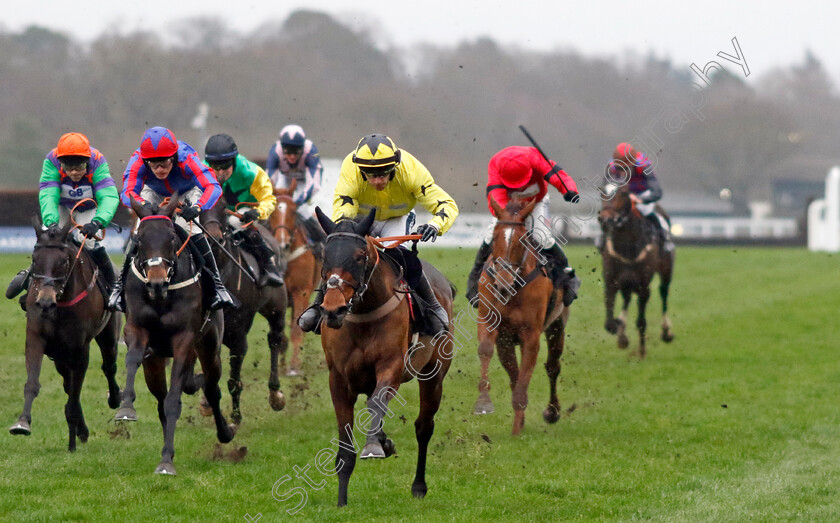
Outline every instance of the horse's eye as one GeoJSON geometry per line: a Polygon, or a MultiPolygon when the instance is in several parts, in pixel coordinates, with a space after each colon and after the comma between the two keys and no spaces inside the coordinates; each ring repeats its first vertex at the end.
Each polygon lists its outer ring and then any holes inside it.
{"type": "Polygon", "coordinates": [[[364,251],[357,251],[357,252],[354,257],[355,261],[361,263],[365,261],[366,255],[364,251]]]}

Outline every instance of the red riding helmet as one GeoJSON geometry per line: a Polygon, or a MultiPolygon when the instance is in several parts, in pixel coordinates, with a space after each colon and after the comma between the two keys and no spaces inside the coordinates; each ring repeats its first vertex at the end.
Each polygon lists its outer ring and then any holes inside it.
{"type": "Polygon", "coordinates": [[[174,135],[169,129],[162,127],[152,127],[145,132],[142,139],[140,148],[141,156],[144,160],[154,158],[165,158],[173,156],[178,152],[178,143],[174,135]]]}
{"type": "Polygon", "coordinates": [[[618,161],[621,160],[628,163],[635,163],[638,153],[632,146],[632,145],[626,142],[621,142],[623,143],[618,144],[613,154],[613,159],[618,161]]]}
{"type": "Polygon", "coordinates": [[[532,175],[532,171],[530,163],[524,155],[515,155],[502,158],[499,164],[499,172],[503,183],[507,188],[516,189],[523,187],[530,181],[532,175]]]}

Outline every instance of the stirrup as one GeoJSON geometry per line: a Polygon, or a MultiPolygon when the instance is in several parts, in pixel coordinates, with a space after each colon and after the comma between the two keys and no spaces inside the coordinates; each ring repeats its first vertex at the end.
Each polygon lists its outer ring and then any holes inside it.
{"type": "Polygon", "coordinates": [[[123,295],[122,290],[122,284],[120,279],[119,286],[116,282],[113,287],[107,302],[106,307],[109,310],[120,312],[124,312],[125,307],[123,295]]]}

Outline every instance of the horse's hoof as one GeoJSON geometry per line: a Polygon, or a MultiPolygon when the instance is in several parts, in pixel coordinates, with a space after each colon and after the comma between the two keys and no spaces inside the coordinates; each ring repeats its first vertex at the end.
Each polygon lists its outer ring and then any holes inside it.
{"type": "Polygon", "coordinates": [[[293,368],[289,368],[286,374],[286,376],[291,377],[298,377],[303,375],[302,371],[293,368]]]}
{"type": "Polygon", "coordinates": [[[416,483],[412,485],[412,495],[416,498],[420,499],[424,498],[427,492],[427,487],[425,483],[416,483]]]}
{"type": "Polygon", "coordinates": [[[284,394],[280,391],[270,391],[268,397],[269,403],[271,407],[274,411],[279,411],[283,410],[286,404],[286,399],[284,394]]]}
{"type": "Polygon", "coordinates": [[[77,436],[81,443],[85,443],[88,441],[89,437],[89,431],[87,427],[83,427],[85,428],[79,430],[77,436]]]}
{"type": "Polygon", "coordinates": [[[129,408],[128,407],[119,409],[115,416],[115,421],[137,421],[138,419],[137,414],[134,408],[129,408]]]}
{"type": "Polygon", "coordinates": [[[202,416],[208,417],[214,414],[211,407],[205,396],[202,397],[199,403],[199,411],[202,416]]]}
{"type": "Polygon", "coordinates": [[[118,408],[120,404],[121,396],[121,391],[118,391],[115,395],[108,391],[107,396],[107,401],[109,408],[114,409],[118,408]]]}
{"type": "Polygon", "coordinates": [[[238,426],[232,423],[227,425],[227,430],[217,431],[217,438],[219,442],[224,444],[228,443],[233,440],[238,430],[238,426]]]}
{"type": "Polygon", "coordinates": [[[233,412],[232,411],[230,418],[234,426],[238,426],[241,424],[242,418],[241,413],[237,411],[233,412]]]}
{"type": "Polygon", "coordinates": [[[494,413],[494,406],[492,401],[490,398],[488,393],[482,392],[476,402],[474,408],[473,413],[480,415],[486,414],[490,414],[494,413]]]}
{"type": "Polygon", "coordinates": [[[369,458],[379,459],[387,457],[385,452],[382,446],[377,442],[372,442],[366,444],[362,451],[360,458],[363,459],[371,459],[369,458]]]}
{"type": "Polygon", "coordinates": [[[555,407],[550,404],[543,412],[543,417],[546,422],[550,424],[556,423],[560,418],[560,414],[559,410],[555,407]]]}
{"type": "Polygon", "coordinates": [[[155,474],[168,475],[173,475],[171,476],[177,475],[173,463],[160,463],[155,470],[155,474]]]}
{"type": "Polygon", "coordinates": [[[382,447],[385,453],[385,457],[389,457],[396,453],[395,445],[392,440],[388,438],[385,441],[382,447]]]}
{"type": "Polygon", "coordinates": [[[625,335],[619,335],[618,337],[617,344],[618,348],[622,349],[626,349],[629,345],[629,338],[625,335]]]}
{"type": "Polygon", "coordinates": [[[9,432],[14,435],[23,435],[27,436],[31,435],[31,428],[28,422],[18,420],[17,424],[16,422],[11,428],[10,426],[9,432]]]}
{"type": "Polygon", "coordinates": [[[616,319],[612,319],[614,320],[609,320],[605,322],[605,330],[613,335],[618,333],[618,329],[620,325],[620,321],[616,319]]]}
{"type": "Polygon", "coordinates": [[[663,330],[661,338],[664,342],[669,343],[674,340],[674,336],[672,332],[665,330],[663,330]]]}

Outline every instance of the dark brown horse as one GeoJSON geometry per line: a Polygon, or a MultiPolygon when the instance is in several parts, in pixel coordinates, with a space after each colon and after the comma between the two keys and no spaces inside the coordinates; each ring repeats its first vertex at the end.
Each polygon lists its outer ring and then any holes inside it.
{"type": "Polygon", "coordinates": [[[655,273],[659,274],[659,291],[662,302],[662,328],[661,339],[666,342],[674,340],[668,315],[668,298],[675,258],[675,251],[667,252],[661,250],[657,236],[650,228],[650,222],[636,209],[627,185],[615,189],[612,198],[604,200],[599,216],[604,242],[602,253],[606,314],[605,328],[608,332],[618,335],[618,346],[625,349],[630,344],[625,331],[629,305],[633,292],[637,295],[638,316],[636,323],[639,334],[639,345],[638,356],[643,359],[646,354],[646,324],[645,311],[650,295],[650,285],[655,273]],[[619,318],[614,317],[615,296],[620,290],[624,303],[619,318]]]}
{"type": "MultiPolygon", "coordinates": [[[[296,319],[309,305],[311,295],[319,283],[321,262],[313,253],[308,242],[305,229],[297,215],[297,206],[291,196],[296,188],[296,180],[293,180],[291,186],[285,189],[275,189],[274,193],[277,199],[277,208],[269,219],[273,234],[287,263],[285,281],[291,308],[290,336],[292,347],[292,353],[287,372],[288,376],[296,376],[302,373],[301,368],[300,355],[304,334],[298,325],[296,319]]],[[[283,353],[283,363],[285,366],[285,353],[283,353]]]]}
{"type": "MultiPolygon", "coordinates": [[[[347,219],[335,224],[316,207],[316,214],[322,227],[329,235],[325,244],[323,279],[326,283],[322,316],[322,344],[329,370],[330,390],[337,420],[340,444],[336,458],[336,468],[339,479],[338,506],[346,506],[348,482],[355,466],[358,449],[354,444],[354,405],[359,394],[368,395],[367,410],[359,415],[370,422],[365,429],[366,439],[361,458],[384,458],[394,453],[394,445],[382,429],[384,421],[393,416],[387,404],[394,397],[404,404],[397,392],[402,383],[418,376],[420,395],[420,411],[415,423],[418,457],[412,492],[415,497],[424,497],[427,491],[425,472],[428,445],[434,430],[434,417],[440,405],[443,380],[448,370],[453,351],[446,352],[447,342],[452,343],[448,330],[434,338],[419,336],[419,343],[412,343],[409,303],[400,280],[400,270],[382,255],[368,235],[374,219],[373,211],[359,223],[347,219]]],[[[448,281],[430,265],[424,265],[424,270],[440,303],[451,317],[452,311],[452,290],[448,281]]]]}
{"type": "Polygon", "coordinates": [[[84,443],[90,434],[84,418],[80,401],[80,394],[88,366],[90,343],[94,338],[100,349],[103,361],[102,368],[108,382],[108,403],[111,408],[118,407],[120,391],[115,379],[121,315],[111,313],[105,307],[105,298],[96,285],[98,269],[87,252],[69,240],[70,222],[64,227],[43,230],[37,219],[32,222],[38,235],[32,258],[32,273],[26,305],[26,365],[28,378],[24,390],[25,399],[23,411],[18,420],[10,429],[11,434],[31,435],[31,410],[32,404],[40,389],[39,377],[44,354],[53,360],[64,381],[64,389],[68,396],[64,411],[69,429],[69,451],[75,451],[77,438],[84,443]]]}
{"type": "Polygon", "coordinates": [[[491,413],[495,410],[489,394],[490,387],[488,371],[495,345],[502,365],[509,375],[514,413],[513,434],[518,435],[523,428],[525,412],[528,402],[528,388],[540,349],[540,334],[545,332],[548,348],[548,353],[545,365],[550,384],[549,404],[542,414],[546,422],[555,423],[560,418],[560,406],[556,390],[557,379],[560,373],[560,359],[564,346],[565,327],[571,310],[563,306],[563,289],[556,289],[541,264],[539,248],[531,245],[525,220],[538,202],[510,201],[504,210],[491,198],[491,205],[498,219],[493,233],[492,252],[479,282],[478,309],[478,350],[481,363],[481,377],[479,383],[479,396],[474,409],[475,414],[491,413]],[[521,362],[517,364],[516,345],[521,347],[521,362]]]}
{"type": "MultiPolygon", "coordinates": [[[[270,353],[269,403],[273,410],[280,411],[285,407],[285,398],[280,389],[278,370],[279,355],[286,353],[288,342],[284,332],[287,298],[285,289],[268,285],[260,287],[255,283],[257,263],[255,257],[240,246],[240,242],[235,239],[232,228],[228,225],[225,200],[223,195],[213,208],[202,214],[201,221],[211,239],[213,253],[226,288],[242,303],[238,308],[227,308],[224,312],[224,327],[223,343],[230,349],[230,376],[228,387],[232,401],[231,419],[238,425],[241,421],[240,398],[243,387],[241,379],[241,369],[248,347],[247,335],[258,312],[268,321],[269,331],[267,336],[270,353]]],[[[267,243],[271,245],[270,233],[260,225],[250,224],[248,233],[264,234],[267,243]]]]}
{"type": "Polygon", "coordinates": [[[158,401],[158,412],[164,435],[164,444],[161,461],[154,472],[162,474],[176,474],[173,463],[175,426],[181,411],[181,392],[197,387],[202,380],[204,392],[214,415],[218,440],[223,443],[231,442],[236,428],[228,425],[220,409],[220,390],[218,384],[221,374],[220,349],[224,325],[222,311],[212,311],[203,305],[201,270],[180,240],[172,219],[179,202],[176,193],[167,205],[149,210],[132,200],[132,208],[141,220],[136,233],[137,251],[124,287],[127,307],[124,336],[128,351],[126,358],[127,379],[121,407],[116,419],[136,419],[133,403],[135,398],[134,381],[137,370],[142,362],[147,386],[158,401]],[[191,373],[197,356],[203,371],[203,380],[195,379],[191,373]],[[166,358],[172,358],[170,385],[168,392],[166,381],[166,358]]]}

